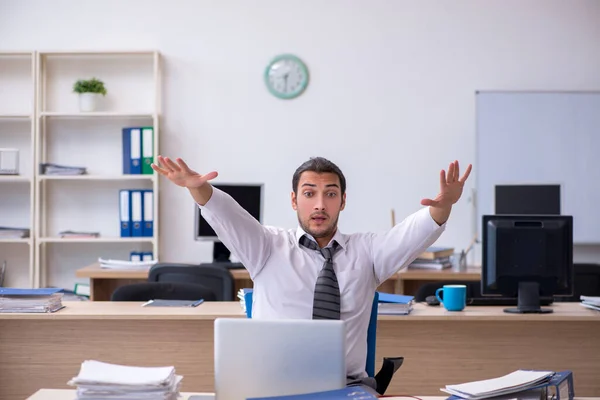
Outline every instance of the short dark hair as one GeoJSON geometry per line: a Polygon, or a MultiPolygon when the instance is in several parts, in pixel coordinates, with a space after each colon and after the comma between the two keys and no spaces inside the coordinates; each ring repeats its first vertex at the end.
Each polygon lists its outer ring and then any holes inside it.
{"type": "Polygon", "coordinates": [[[302,173],[308,171],[319,173],[334,173],[339,177],[340,183],[340,188],[343,195],[346,190],[346,181],[342,172],[338,166],[332,162],[322,157],[311,157],[310,159],[298,167],[294,173],[292,181],[293,190],[297,195],[298,184],[302,173]]]}

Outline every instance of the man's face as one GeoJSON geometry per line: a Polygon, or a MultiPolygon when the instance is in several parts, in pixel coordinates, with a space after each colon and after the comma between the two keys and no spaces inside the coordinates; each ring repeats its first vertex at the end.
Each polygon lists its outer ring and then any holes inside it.
{"type": "Polygon", "coordinates": [[[310,171],[306,171],[301,174],[297,189],[297,195],[292,191],[292,206],[297,212],[299,222],[304,231],[316,238],[331,238],[336,231],[339,212],[345,208],[345,199],[346,195],[341,193],[339,177],[334,173],[318,173],[310,171]]]}

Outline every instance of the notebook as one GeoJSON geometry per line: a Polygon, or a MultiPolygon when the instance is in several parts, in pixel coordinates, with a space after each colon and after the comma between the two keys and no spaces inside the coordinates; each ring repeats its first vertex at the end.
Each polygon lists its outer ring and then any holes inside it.
{"type": "Polygon", "coordinates": [[[196,307],[204,302],[204,299],[196,300],[176,300],[154,299],[156,300],[151,300],[141,305],[144,307],[196,307]]]}

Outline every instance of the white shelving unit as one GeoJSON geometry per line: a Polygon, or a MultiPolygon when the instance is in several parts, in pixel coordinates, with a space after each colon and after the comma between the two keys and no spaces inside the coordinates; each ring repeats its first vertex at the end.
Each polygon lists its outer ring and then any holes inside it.
{"type": "Polygon", "coordinates": [[[0,263],[7,261],[7,268],[3,286],[30,287],[34,285],[35,267],[34,246],[32,238],[34,237],[34,182],[35,162],[34,157],[35,135],[35,122],[34,118],[36,86],[36,53],[32,51],[0,52],[0,148],[17,148],[19,152],[19,175],[0,175],[0,225],[30,229],[30,238],[0,239],[0,263]]]}
{"type": "Polygon", "coordinates": [[[155,258],[159,258],[159,180],[156,175],[122,175],[122,127],[150,126],[154,129],[153,156],[158,154],[160,133],[159,124],[161,103],[160,54],[155,51],[133,51],[103,52],[78,51],[60,52],[39,52],[37,59],[37,86],[35,152],[35,165],[46,162],[87,168],[87,174],[71,176],[41,175],[36,167],[35,180],[35,231],[36,263],[35,286],[54,286],[71,288],[76,281],[75,270],[94,262],[100,257],[127,259],[130,251],[152,251],[155,258]],[[154,189],[154,237],[120,237],[119,218],[119,193],[120,189],[154,189]],[[78,96],[71,91],[76,80],[96,77],[105,83],[107,93],[96,112],[78,112],[78,96]],[[65,230],[100,232],[99,238],[61,238],[58,233],[65,230]]]}

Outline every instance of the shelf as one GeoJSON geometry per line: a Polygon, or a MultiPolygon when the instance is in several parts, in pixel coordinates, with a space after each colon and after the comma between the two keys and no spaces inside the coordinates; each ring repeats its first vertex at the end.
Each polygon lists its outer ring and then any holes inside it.
{"type": "Polygon", "coordinates": [[[59,51],[42,51],[38,53],[42,56],[139,56],[146,55],[148,56],[157,54],[156,50],[111,50],[109,51],[81,50],[63,51],[57,50],[59,51]]]}
{"type": "Polygon", "coordinates": [[[38,181],[51,181],[49,180],[60,181],[78,180],[87,181],[85,180],[94,181],[124,181],[143,180],[147,180],[154,181],[156,176],[155,174],[141,174],[139,175],[44,175],[38,176],[38,181]]]}
{"type": "Polygon", "coordinates": [[[153,118],[155,113],[143,112],[118,112],[108,111],[86,112],[66,112],[48,111],[44,111],[39,113],[40,116],[45,117],[75,118],[90,118],[94,117],[103,118],[153,118]]]}
{"type": "Polygon", "coordinates": [[[18,182],[27,183],[31,182],[31,178],[23,176],[17,175],[0,175],[0,182],[18,182]]]}
{"type": "Polygon", "coordinates": [[[36,240],[40,243],[140,243],[144,242],[151,243],[154,239],[151,237],[111,237],[89,238],[71,238],[49,237],[41,237],[36,240]]]}
{"type": "Polygon", "coordinates": [[[30,51],[1,51],[0,54],[0,56],[25,56],[32,57],[34,53],[30,51]]]}
{"type": "Polygon", "coordinates": [[[0,238],[0,244],[3,243],[16,243],[27,244],[31,244],[32,242],[30,238],[0,238]]]}
{"type": "Polygon", "coordinates": [[[27,120],[31,119],[32,116],[29,114],[20,114],[16,113],[12,114],[6,114],[0,113],[0,119],[14,119],[27,120]]]}

